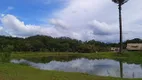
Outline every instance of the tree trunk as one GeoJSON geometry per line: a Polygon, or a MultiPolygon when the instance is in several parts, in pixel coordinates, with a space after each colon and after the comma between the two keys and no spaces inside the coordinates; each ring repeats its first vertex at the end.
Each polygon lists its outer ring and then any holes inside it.
{"type": "Polygon", "coordinates": [[[123,45],[122,42],[122,22],[121,9],[122,9],[121,6],[123,5],[119,4],[118,7],[119,5],[119,24],[120,36],[120,44],[119,49],[119,53],[122,54],[123,45]]]}

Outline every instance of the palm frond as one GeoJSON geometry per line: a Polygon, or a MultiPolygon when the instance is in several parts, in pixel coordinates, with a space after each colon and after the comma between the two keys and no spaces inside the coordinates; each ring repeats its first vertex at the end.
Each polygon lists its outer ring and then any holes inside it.
{"type": "Polygon", "coordinates": [[[119,0],[112,0],[113,2],[119,4],[119,0]]]}
{"type": "Polygon", "coordinates": [[[130,0],[112,0],[114,3],[122,5],[130,0]]]}

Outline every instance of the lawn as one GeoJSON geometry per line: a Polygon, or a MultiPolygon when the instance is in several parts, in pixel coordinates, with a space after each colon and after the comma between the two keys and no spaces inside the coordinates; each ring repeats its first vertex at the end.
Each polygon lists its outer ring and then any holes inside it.
{"type": "MultiPolygon", "coordinates": [[[[128,79],[113,78],[111,77],[102,77],[91,75],[86,74],[82,73],[78,73],[66,72],[50,71],[45,71],[37,69],[23,65],[20,65],[8,63],[6,64],[0,64],[0,80],[130,80],[128,79]]],[[[135,80],[142,80],[140,79],[132,79],[135,80]]]]}

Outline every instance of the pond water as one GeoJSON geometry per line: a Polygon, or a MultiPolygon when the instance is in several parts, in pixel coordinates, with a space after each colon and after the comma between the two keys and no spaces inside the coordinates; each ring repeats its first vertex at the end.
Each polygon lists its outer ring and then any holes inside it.
{"type": "Polygon", "coordinates": [[[26,64],[31,66],[35,68],[37,68],[43,70],[53,70],[69,72],[77,72],[86,73],[94,75],[105,76],[119,77],[126,78],[142,78],[142,67],[141,65],[131,64],[124,63],[113,60],[108,59],[92,60],[87,59],[83,58],[79,58],[81,59],[77,59],[69,61],[64,62],[60,61],[52,61],[45,63],[38,63],[22,59],[20,60],[11,60],[12,63],[19,64],[26,64]]]}

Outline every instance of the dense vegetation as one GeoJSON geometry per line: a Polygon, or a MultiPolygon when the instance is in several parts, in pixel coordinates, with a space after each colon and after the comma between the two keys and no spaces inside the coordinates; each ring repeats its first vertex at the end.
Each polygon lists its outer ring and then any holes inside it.
{"type": "MultiPolygon", "coordinates": [[[[3,52],[3,48],[8,47],[10,46],[12,50],[13,51],[17,52],[24,51],[39,52],[39,51],[58,52],[78,52],[87,53],[94,52],[98,51],[96,52],[109,51],[110,49],[110,47],[117,47],[118,45],[118,43],[106,43],[93,40],[88,41],[84,41],[73,39],[66,37],[54,38],[49,36],[35,35],[37,36],[33,36],[26,38],[9,37],[4,36],[0,36],[0,52],[3,52]]],[[[124,42],[124,48],[126,47],[126,43],[129,42],[142,42],[142,40],[137,38],[132,40],[126,40],[128,41],[124,42]]]]}

